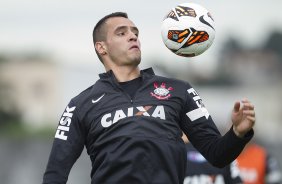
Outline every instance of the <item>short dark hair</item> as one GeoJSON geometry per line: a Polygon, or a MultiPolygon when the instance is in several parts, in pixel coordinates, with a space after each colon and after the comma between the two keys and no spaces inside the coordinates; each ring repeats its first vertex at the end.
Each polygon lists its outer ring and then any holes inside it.
{"type": "Polygon", "coordinates": [[[99,54],[98,53],[95,47],[95,43],[99,41],[104,41],[106,40],[106,36],[104,26],[105,22],[110,18],[117,17],[121,17],[128,18],[128,17],[127,13],[123,12],[115,12],[110,14],[109,14],[104,17],[98,21],[93,30],[92,37],[93,35],[93,42],[96,54],[97,54],[100,61],[102,61],[99,54]]]}

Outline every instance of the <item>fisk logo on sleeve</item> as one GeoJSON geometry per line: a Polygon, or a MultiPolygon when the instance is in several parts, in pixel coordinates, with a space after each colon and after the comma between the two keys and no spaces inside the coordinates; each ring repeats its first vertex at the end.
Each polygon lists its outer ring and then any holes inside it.
{"type": "Polygon", "coordinates": [[[202,117],[205,117],[207,120],[209,116],[209,114],[202,101],[202,100],[196,91],[192,88],[188,89],[187,91],[193,98],[193,99],[198,107],[198,108],[186,113],[186,114],[192,122],[193,121],[194,121],[202,117]]]}
{"type": "Polygon", "coordinates": [[[58,126],[57,129],[55,136],[55,138],[61,139],[63,140],[67,140],[67,135],[64,134],[69,131],[69,128],[71,123],[71,119],[73,115],[73,111],[74,111],[76,107],[75,106],[70,108],[67,106],[64,113],[63,114],[61,118],[58,126]]]}

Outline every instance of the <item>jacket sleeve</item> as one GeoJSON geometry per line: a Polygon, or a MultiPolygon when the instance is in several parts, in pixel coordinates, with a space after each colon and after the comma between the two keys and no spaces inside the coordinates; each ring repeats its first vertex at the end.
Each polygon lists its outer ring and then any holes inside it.
{"type": "Polygon", "coordinates": [[[181,116],[182,118],[180,126],[181,126],[182,130],[186,135],[197,150],[213,165],[217,167],[223,167],[231,163],[240,153],[243,149],[246,143],[250,140],[253,135],[253,130],[250,131],[244,138],[240,138],[235,135],[232,128],[223,136],[221,135],[212,119],[203,103],[203,102],[198,93],[187,83],[185,94],[184,106],[183,111],[181,116]]]}
{"type": "Polygon", "coordinates": [[[73,165],[81,154],[84,147],[84,136],[85,138],[84,128],[79,120],[78,114],[78,110],[72,100],[66,108],[60,119],[56,132],[48,162],[43,178],[43,184],[65,184],[67,181],[69,173],[73,165]]]}

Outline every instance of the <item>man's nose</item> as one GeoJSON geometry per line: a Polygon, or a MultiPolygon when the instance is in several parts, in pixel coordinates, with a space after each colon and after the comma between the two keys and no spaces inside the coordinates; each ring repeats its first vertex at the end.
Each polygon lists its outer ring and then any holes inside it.
{"type": "Polygon", "coordinates": [[[129,40],[131,41],[131,40],[135,41],[139,38],[137,36],[134,32],[130,32],[129,40]]]}

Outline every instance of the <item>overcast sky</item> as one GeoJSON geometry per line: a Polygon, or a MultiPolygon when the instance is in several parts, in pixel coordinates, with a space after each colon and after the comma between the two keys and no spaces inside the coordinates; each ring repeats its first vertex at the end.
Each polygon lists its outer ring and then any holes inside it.
{"type": "MultiPolygon", "coordinates": [[[[180,3],[191,2],[181,0],[120,0],[116,1],[112,0],[104,0],[100,1],[92,0],[73,1],[69,0],[2,0],[0,3],[0,52],[29,51],[36,50],[50,53],[54,55],[59,62],[73,63],[96,63],[100,64],[93,49],[92,38],[92,30],[97,21],[106,14],[116,11],[125,11],[140,29],[140,38],[142,46],[142,62],[146,64],[146,60],[154,55],[157,57],[173,60],[180,60],[179,65],[183,64],[187,60],[173,54],[166,48],[162,42],[160,32],[161,22],[164,16],[171,8],[180,3]]],[[[259,0],[213,1],[202,1],[197,0],[191,1],[202,5],[208,9],[212,14],[215,20],[216,28],[216,37],[213,44],[207,52],[191,60],[206,66],[211,65],[219,53],[218,50],[228,35],[234,35],[243,42],[251,46],[260,43],[265,40],[269,30],[276,29],[282,30],[282,15],[281,10],[282,4],[282,0],[271,0],[267,1],[259,0]]],[[[175,62],[169,62],[168,65],[175,65],[175,62]]]]}

